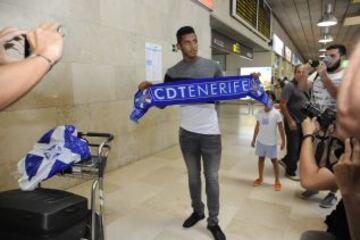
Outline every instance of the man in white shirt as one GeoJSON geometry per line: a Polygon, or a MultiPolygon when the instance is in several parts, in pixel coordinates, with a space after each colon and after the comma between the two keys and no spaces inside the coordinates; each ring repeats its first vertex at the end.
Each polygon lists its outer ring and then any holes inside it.
{"type": "Polygon", "coordinates": [[[316,76],[312,83],[311,92],[311,103],[323,111],[327,108],[331,108],[332,110],[336,110],[336,100],[338,89],[344,74],[344,69],[341,65],[341,61],[346,57],[346,47],[340,44],[335,44],[327,47],[326,56],[317,68],[316,71],[316,76]]]}
{"type": "MultiPolygon", "coordinates": [[[[326,56],[317,68],[315,72],[309,77],[314,79],[311,84],[311,96],[310,100],[311,104],[318,108],[322,113],[328,108],[336,112],[336,99],[339,87],[345,71],[341,64],[346,56],[346,49],[344,45],[338,44],[334,44],[326,47],[326,56]]],[[[333,189],[320,203],[320,206],[326,208],[332,207],[336,203],[337,199],[335,195],[337,189],[333,189]]],[[[307,199],[318,193],[317,191],[310,191],[306,190],[302,195],[303,199],[307,199]]],[[[310,81],[312,79],[307,79],[310,81]]]]}

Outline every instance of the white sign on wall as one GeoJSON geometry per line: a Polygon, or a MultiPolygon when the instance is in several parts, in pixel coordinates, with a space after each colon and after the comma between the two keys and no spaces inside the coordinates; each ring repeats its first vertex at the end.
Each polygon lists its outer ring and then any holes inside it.
{"type": "Polygon", "coordinates": [[[295,54],[293,54],[293,65],[303,64],[302,63],[302,62],[300,58],[295,54]]]}
{"type": "Polygon", "coordinates": [[[152,43],[145,43],[145,62],[146,76],[146,80],[152,82],[158,82],[162,80],[162,50],[161,45],[152,43]]]}
{"type": "Polygon", "coordinates": [[[272,48],[274,52],[275,52],[281,56],[285,55],[284,54],[284,42],[275,34],[273,34],[272,44],[272,48]]]}
{"type": "Polygon", "coordinates": [[[291,63],[292,59],[292,52],[286,45],[285,47],[285,59],[291,63]]]}

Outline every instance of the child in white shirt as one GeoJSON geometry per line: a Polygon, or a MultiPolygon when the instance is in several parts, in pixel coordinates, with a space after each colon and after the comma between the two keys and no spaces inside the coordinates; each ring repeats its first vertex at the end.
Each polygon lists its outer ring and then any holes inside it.
{"type": "MultiPolygon", "coordinates": [[[[258,186],[262,184],[263,180],[264,162],[266,157],[269,157],[273,163],[275,179],[275,186],[274,184],[275,191],[281,191],[281,184],[279,178],[279,170],[277,158],[277,134],[276,130],[278,129],[280,133],[281,139],[281,150],[283,150],[285,146],[285,132],[284,130],[282,116],[280,112],[272,107],[265,106],[263,110],[259,111],[256,116],[257,122],[254,131],[253,139],[251,145],[252,147],[256,147],[256,153],[259,157],[258,167],[259,171],[259,177],[254,181],[253,185],[258,186]]],[[[273,98],[273,94],[271,92],[267,92],[269,97],[273,98]]]]}

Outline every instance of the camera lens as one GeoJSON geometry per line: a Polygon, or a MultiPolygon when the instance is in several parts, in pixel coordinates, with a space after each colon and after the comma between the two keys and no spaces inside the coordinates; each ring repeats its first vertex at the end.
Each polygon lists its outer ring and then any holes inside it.
{"type": "Polygon", "coordinates": [[[318,67],[320,63],[319,60],[313,60],[311,63],[311,67],[315,68],[318,67]]]}

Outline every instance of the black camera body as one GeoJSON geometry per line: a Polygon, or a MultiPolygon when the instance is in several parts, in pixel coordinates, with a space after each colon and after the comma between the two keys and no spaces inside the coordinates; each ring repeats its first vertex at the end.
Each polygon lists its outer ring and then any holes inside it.
{"type": "Polygon", "coordinates": [[[301,109],[303,113],[307,116],[311,118],[317,117],[317,121],[319,122],[321,129],[326,130],[336,119],[336,112],[328,108],[323,112],[319,111],[321,110],[317,108],[313,105],[309,103],[310,104],[307,104],[301,109]]]}
{"type": "Polygon", "coordinates": [[[310,66],[314,68],[318,67],[320,65],[320,61],[318,60],[312,60],[310,66]]]}
{"type": "Polygon", "coordinates": [[[24,57],[26,58],[28,57],[32,54],[31,47],[26,37],[24,39],[24,57]]]}

